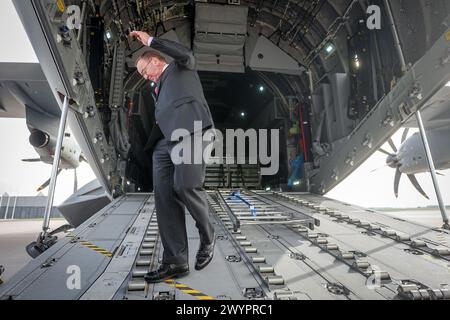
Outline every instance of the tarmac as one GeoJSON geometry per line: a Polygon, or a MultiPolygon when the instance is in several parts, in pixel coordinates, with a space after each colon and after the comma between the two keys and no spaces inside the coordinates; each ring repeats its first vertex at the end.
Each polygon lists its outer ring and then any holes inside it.
{"type": "MultiPolygon", "coordinates": [[[[0,220],[0,266],[5,267],[5,272],[0,277],[4,282],[9,279],[32,259],[25,250],[25,247],[30,243],[36,240],[39,234],[42,230],[42,220],[0,220]]],[[[50,226],[52,230],[57,228],[62,225],[67,224],[67,220],[60,218],[56,218],[51,220],[50,226]]]]}

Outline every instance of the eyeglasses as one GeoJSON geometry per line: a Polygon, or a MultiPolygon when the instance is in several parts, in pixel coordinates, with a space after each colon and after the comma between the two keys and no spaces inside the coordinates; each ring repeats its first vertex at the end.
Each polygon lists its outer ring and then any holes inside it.
{"type": "Polygon", "coordinates": [[[147,67],[148,67],[152,60],[151,58],[149,61],[141,71],[138,70],[139,74],[143,77],[145,78],[147,75],[147,67]]]}

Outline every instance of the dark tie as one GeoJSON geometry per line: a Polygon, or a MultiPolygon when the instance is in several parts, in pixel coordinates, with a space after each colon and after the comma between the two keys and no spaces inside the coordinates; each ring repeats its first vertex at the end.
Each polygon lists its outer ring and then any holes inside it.
{"type": "Polygon", "coordinates": [[[152,85],[152,89],[151,93],[155,101],[156,101],[157,96],[158,94],[158,90],[159,90],[156,84],[154,82],[152,85]]]}

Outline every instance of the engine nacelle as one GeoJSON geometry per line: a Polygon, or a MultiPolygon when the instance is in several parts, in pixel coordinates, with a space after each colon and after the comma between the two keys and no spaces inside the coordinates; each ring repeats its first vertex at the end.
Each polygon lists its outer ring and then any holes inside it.
{"type": "MultiPolygon", "coordinates": [[[[49,164],[53,164],[53,160],[55,152],[56,144],[56,139],[50,136],[50,135],[43,131],[35,129],[31,133],[29,139],[30,144],[34,147],[40,156],[42,161],[49,164]]],[[[78,145],[73,136],[69,133],[65,133],[64,137],[61,151],[61,155],[60,168],[65,169],[73,169],[77,168],[80,164],[81,158],[81,149],[78,145]]]]}
{"type": "Polygon", "coordinates": [[[42,131],[38,130],[34,130],[30,135],[29,140],[30,144],[34,147],[40,149],[46,148],[49,144],[51,139],[50,140],[50,136],[46,133],[42,131]]]}
{"type": "MultiPolygon", "coordinates": [[[[429,171],[428,163],[426,157],[422,141],[419,133],[415,133],[404,142],[397,153],[397,157],[400,164],[399,170],[405,174],[412,174],[421,173],[429,171]]],[[[450,168],[450,151],[446,146],[448,143],[448,138],[450,135],[450,130],[447,128],[436,129],[427,131],[427,136],[434,163],[437,170],[444,170],[450,168]]]]}

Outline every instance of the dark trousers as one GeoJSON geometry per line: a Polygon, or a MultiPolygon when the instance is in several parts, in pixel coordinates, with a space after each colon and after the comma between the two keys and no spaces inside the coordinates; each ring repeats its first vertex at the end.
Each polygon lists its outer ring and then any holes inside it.
{"type": "MultiPolygon", "coordinates": [[[[201,241],[207,244],[213,243],[214,230],[209,220],[209,209],[205,192],[203,185],[205,177],[206,165],[203,160],[201,164],[173,164],[170,154],[175,145],[174,143],[163,138],[156,145],[153,154],[153,171],[155,202],[159,228],[161,239],[164,249],[162,263],[169,264],[183,264],[188,263],[188,244],[185,220],[185,207],[186,207],[196,223],[196,227],[198,228],[201,241]]],[[[202,153],[206,145],[203,141],[202,146],[202,153]]],[[[194,156],[194,152],[192,152],[192,159],[194,156]]]]}

